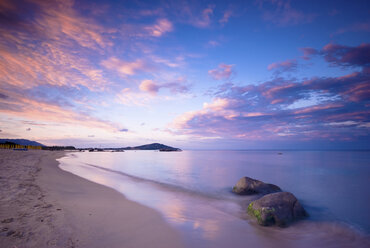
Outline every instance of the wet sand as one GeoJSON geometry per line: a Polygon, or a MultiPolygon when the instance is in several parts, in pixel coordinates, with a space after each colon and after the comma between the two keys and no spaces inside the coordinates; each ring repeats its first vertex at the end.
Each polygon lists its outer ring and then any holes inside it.
{"type": "Polygon", "coordinates": [[[0,247],[22,248],[27,247],[160,247],[182,247],[183,245],[180,235],[164,221],[159,213],[149,208],[128,200],[121,194],[112,189],[91,182],[59,169],[56,159],[63,156],[65,152],[37,151],[22,151],[0,150],[0,247]]]}

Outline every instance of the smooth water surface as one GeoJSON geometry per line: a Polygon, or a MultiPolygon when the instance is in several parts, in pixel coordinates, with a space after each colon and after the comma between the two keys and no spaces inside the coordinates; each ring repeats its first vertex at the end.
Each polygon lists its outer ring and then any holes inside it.
{"type": "Polygon", "coordinates": [[[328,247],[367,246],[370,232],[370,218],[369,214],[370,200],[368,191],[370,184],[370,152],[356,151],[285,151],[280,155],[275,151],[194,151],[172,152],[144,151],[127,151],[122,153],[116,152],[95,152],[71,153],[59,160],[63,169],[95,182],[114,188],[130,199],[158,210],[168,222],[180,230],[189,246],[194,247],[244,247],[246,243],[260,247],[328,247]],[[308,219],[294,224],[287,228],[258,227],[245,212],[246,205],[257,196],[236,196],[231,193],[231,189],[241,176],[247,176],[280,186],[285,191],[292,192],[300,201],[310,215],[308,219]]]}

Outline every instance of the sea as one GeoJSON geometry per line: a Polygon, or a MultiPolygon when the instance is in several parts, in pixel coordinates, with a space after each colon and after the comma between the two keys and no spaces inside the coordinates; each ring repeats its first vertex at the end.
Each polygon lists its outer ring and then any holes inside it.
{"type": "Polygon", "coordinates": [[[60,168],[86,179],[112,188],[121,193],[128,199],[157,210],[170,225],[177,229],[183,238],[186,247],[325,247],[370,247],[370,151],[298,151],[248,150],[238,151],[222,150],[212,151],[186,150],[179,152],[140,151],[110,152],[71,152],[59,160],[60,168]],[[283,190],[294,194],[309,214],[308,218],[293,223],[285,228],[260,226],[246,211],[248,204],[261,196],[241,196],[233,194],[231,190],[238,180],[245,176],[277,185],[283,190]]]}

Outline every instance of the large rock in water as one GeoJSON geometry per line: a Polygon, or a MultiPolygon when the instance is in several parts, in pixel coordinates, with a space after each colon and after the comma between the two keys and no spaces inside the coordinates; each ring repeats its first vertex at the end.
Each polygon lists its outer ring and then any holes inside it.
{"type": "Polygon", "coordinates": [[[258,194],[267,194],[276,192],[280,192],[282,190],[277,186],[272,184],[268,184],[261,181],[257,180],[247,177],[244,177],[239,180],[235,186],[234,186],[232,191],[237,194],[243,195],[258,194]]]}
{"type": "Polygon", "coordinates": [[[307,213],[293,194],[288,192],[279,192],[266,195],[261,198],[250,203],[248,207],[248,213],[253,216],[256,217],[259,224],[264,226],[273,225],[277,225],[283,227],[289,223],[297,219],[307,216],[307,213]]]}

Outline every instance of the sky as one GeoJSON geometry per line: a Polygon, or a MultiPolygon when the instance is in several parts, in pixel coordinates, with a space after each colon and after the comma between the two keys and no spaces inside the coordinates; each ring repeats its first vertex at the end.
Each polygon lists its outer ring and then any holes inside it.
{"type": "Polygon", "coordinates": [[[370,2],[365,0],[343,1],[266,0],[224,1],[146,1],[0,0],[0,138],[24,138],[38,141],[47,145],[73,145],[77,147],[114,147],[131,146],[157,142],[185,149],[370,149],[370,2]]]}

